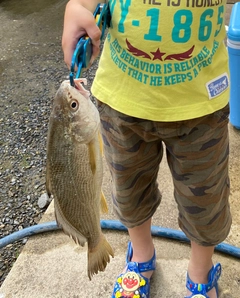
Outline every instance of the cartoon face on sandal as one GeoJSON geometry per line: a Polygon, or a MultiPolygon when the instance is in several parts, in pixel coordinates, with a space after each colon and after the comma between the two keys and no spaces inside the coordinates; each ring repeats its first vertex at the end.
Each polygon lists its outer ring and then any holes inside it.
{"type": "Polygon", "coordinates": [[[146,281],[138,274],[132,271],[128,271],[117,279],[117,290],[114,297],[119,298],[142,298],[146,297],[145,293],[140,294],[140,288],[146,285],[146,281]]]}
{"type": "Polygon", "coordinates": [[[134,272],[127,272],[127,273],[123,275],[122,280],[122,286],[123,290],[127,291],[132,292],[136,291],[140,286],[140,278],[138,274],[134,272]]]}

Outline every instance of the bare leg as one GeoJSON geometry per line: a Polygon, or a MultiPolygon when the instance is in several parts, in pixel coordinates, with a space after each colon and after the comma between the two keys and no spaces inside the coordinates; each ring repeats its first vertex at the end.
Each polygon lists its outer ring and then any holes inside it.
{"type": "MultiPolygon", "coordinates": [[[[209,272],[213,265],[212,258],[214,251],[214,246],[201,246],[192,241],[191,244],[191,254],[189,263],[188,268],[188,272],[189,276],[194,283],[199,283],[206,284],[208,281],[207,277],[209,272]]],[[[215,288],[213,289],[207,293],[210,298],[215,298],[217,297],[215,288]]],[[[188,295],[190,295],[190,293],[188,290],[188,295]]]]}
{"type": "MultiPolygon", "coordinates": [[[[151,234],[151,219],[149,219],[141,225],[133,228],[128,229],[128,230],[132,244],[133,252],[133,256],[131,261],[138,262],[146,262],[150,260],[153,256],[154,252],[154,247],[151,234]]],[[[150,278],[153,272],[152,271],[142,273],[145,277],[150,278]]]]}

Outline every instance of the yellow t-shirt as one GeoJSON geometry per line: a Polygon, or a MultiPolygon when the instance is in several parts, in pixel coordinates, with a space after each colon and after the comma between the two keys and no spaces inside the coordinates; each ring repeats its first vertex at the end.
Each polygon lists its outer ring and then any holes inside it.
{"type": "Polygon", "coordinates": [[[224,23],[225,16],[226,0],[109,0],[112,19],[108,34],[106,38],[95,79],[92,86],[92,92],[95,97],[117,110],[128,115],[140,118],[158,121],[174,121],[191,119],[211,113],[225,106],[229,99],[229,83],[228,54],[223,41],[226,33],[224,23]]]}

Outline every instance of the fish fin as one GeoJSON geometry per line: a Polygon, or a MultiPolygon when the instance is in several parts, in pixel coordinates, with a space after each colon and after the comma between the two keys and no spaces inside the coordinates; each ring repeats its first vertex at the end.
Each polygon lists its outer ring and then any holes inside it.
{"type": "Polygon", "coordinates": [[[103,192],[101,190],[101,209],[102,213],[108,213],[108,207],[106,199],[103,192]]]}
{"type": "Polygon", "coordinates": [[[58,224],[58,226],[62,228],[64,233],[68,235],[71,239],[73,239],[76,244],[83,246],[87,241],[86,237],[82,235],[79,231],[68,222],[62,212],[57,201],[54,198],[54,202],[55,214],[56,220],[58,224]]]}
{"type": "Polygon", "coordinates": [[[91,141],[88,143],[89,155],[89,159],[91,168],[93,175],[96,171],[96,158],[95,149],[95,145],[93,141],[91,141]]]}
{"type": "Polygon", "coordinates": [[[90,280],[94,274],[96,274],[100,271],[104,271],[107,265],[110,261],[110,254],[113,258],[114,257],[114,253],[112,248],[110,244],[108,242],[103,234],[101,234],[101,237],[99,242],[96,247],[92,248],[93,249],[88,248],[88,276],[90,280]]]}
{"type": "Polygon", "coordinates": [[[99,145],[100,147],[100,151],[103,157],[103,142],[102,137],[100,131],[98,134],[99,145]]]}

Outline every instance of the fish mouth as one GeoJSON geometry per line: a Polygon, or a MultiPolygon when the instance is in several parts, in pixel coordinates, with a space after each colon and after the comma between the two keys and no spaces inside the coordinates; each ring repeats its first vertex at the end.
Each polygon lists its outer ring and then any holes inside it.
{"type": "Polygon", "coordinates": [[[74,82],[74,86],[76,90],[87,99],[89,98],[90,94],[90,92],[89,91],[85,89],[83,85],[87,85],[87,79],[81,78],[79,79],[75,79],[74,82]]]}

